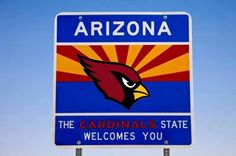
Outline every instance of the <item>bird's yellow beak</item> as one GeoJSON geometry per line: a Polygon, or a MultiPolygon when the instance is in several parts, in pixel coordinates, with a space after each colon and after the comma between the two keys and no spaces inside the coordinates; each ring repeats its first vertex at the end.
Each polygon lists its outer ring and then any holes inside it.
{"type": "Polygon", "coordinates": [[[134,93],[134,100],[136,100],[143,97],[148,96],[149,96],[149,94],[147,90],[144,86],[140,84],[136,89],[135,88],[133,95],[134,93]]]}

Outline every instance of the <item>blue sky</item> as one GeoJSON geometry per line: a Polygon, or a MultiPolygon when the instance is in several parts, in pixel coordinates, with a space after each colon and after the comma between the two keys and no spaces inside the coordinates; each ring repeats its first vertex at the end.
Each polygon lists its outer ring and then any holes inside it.
{"type": "MultiPolygon", "coordinates": [[[[206,0],[192,1],[170,0],[163,0],[159,1],[153,0],[128,0],[124,1],[112,0],[90,0],[86,1],[78,0],[50,1],[43,0],[41,1],[24,0],[20,1],[6,0],[0,0],[0,7],[0,97],[0,155],[11,156],[23,156],[42,155],[46,156],[61,155],[74,155],[74,149],[60,149],[53,146],[52,135],[52,98],[53,66],[53,24],[55,15],[60,12],[107,11],[185,11],[191,13],[193,20],[193,63],[194,85],[195,121],[195,142],[191,148],[181,149],[171,149],[171,154],[176,156],[185,155],[193,156],[206,155],[233,155],[236,144],[236,84],[234,81],[236,78],[236,52],[234,47],[236,44],[236,8],[236,2],[232,0],[228,0],[222,1],[218,0],[212,1],[206,0]]],[[[153,156],[162,154],[162,149],[127,149],[115,149],[87,149],[83,152],[85,156],[96,155],[134,155],[138,156],[145,155],[153,156]]]]}

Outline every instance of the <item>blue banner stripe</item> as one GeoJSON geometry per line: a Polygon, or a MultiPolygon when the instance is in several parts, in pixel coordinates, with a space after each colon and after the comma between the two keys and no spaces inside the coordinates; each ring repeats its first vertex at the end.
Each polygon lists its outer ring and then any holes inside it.
{"type": "Polygon", "coordinates": [[[59,15],[57,18],[57,42],[189,42],[189,18],[187,14],[179,15],[130,15],[125,15],[59,15]]]}
{"type": "Polygon", "coordinates": [[[150,96],[137,100],[133,105],[130,110],[128,110],[120,104],[111,100],[105,98],[103,94],[97,89],[93,82],[56,82],[56,113],[74,113],[105,112],[147,112],[171,112],[182,113],[180,112],[189,113],[190,111],[190,86],[189,82],[143,82],[149,92],[150,96]]]}
{"type": "Polygon", "coordinates": [[[190,116],[56,116],[56,125],[55,144],[58,145],[123,145],[190,145],[192,141],[191,136],[191,123],[190,116]],[[72,123],[70,127],[68,123],[72,123]]]}

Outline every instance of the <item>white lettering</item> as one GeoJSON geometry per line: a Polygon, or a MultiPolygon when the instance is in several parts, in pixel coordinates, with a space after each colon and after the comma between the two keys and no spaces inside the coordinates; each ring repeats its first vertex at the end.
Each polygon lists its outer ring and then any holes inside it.
{"type": "Polygon", "coordinates": [[[95,34],[95,32],[96,30],[100,37],[101,35],[102,37],[102,31],[101,33],[102,26],[103,26],[101,22],[97,21],[95,22],[91,22],[91,35],[94,36],[95,34]]]}
{"type": "Polygon", "coordinates": [[[157,35],[159,36],[163,33],[167,33],[170,37],[172,35],[168,26],[166,22],[167,21],[163,21],[161,25],[157,35]]]}
{"type": "Polygon", "coordinates": [[[144,139],[147,140],[148,131],[147,133],[143,132],[142,134],[144,135],[144,139]]]}
{"type": "Polygon", "coordinates": [[[149,35],[154,36],[155,34],[158,36],[162,36],[160,35],[166,34],[169,36],[173,35],[172,34],[166,21],[162,21],[161,25],[157,27],[155,24],[155,21],[149,21],[151,22],[144,21],[140,24],[136,21],[131,21],[126,23],[123,21],[113,21],[111,24],[110,21],[105,21],[107,22],[103,23],[100,21],[91,21],[90,26],[91,27],[86,27],[85,23],[83,21],[79,21],[79,22],[74,33],[74,36],[79,36],[80,34],[86,36],[90,35],[93,36],[97,36],[95,35],[102,36],[111,36],[109,35],[116,36],[125,36],[123,35],[137,36],[139,33],[145,36],[149,35]]]}
{"type": "Polygon", "coordinates": [[[124,22],[120,21],[114,21],[113,23],[114,25],[118,25],[114,31],[113,32],[113,36],[124,36],[124,32],[119,32],[122,27],[124,26],[124,22]]]}
{"type": "Polygon", "coordinates": [[[134,36],[138,34],[139,32],[139,26],[137,22],[133,21],[132,21],[128,23],[127,27],[127,31],[129,35],[134,36]],[[135,31],[132,32],[131,29],[132,24],[135,28],[135,31]]]}
{"type": "Polygon", "coordinates": [[[74,36],[78,36],[79,33],[84,33],[85,36],[88,36],[88,33],[83,22],[81,21],[80,21],[74,34],[74,36]]]}
{"type": "Polygon", "coordinates": [[[110,34],[110,26],[108,20],[106,23],[106,36],[109,36],[110,34]]]}
{"type": "Polygon", "coordinates": [[[98,132],[84,132],[84,140],[135,140],[135,132],[106,132],[102,133],[98,132]]]}
{"type": "Polygon", "coordinates": [[[161,128],[163,129],[167,128],[176,129],[180,128],[187,129],[188,127],[187,123],[189,122],[186,120],[162,120],[161,123],[161,128]]]}
{"type": "Polygon", "coordinates": [[[70,121],[58,121],[59,123],[59,128],[62,129],[74,129],[74,121],[72,120],[70,121]]]}
{"type": "Polygon", "coordinates": [[[144,36],[147,34],[147,29],[149,33],[153,36],[154,36],[154,30],[155,32],[154,25],[154,21],[151,21],[151,26],[146,23],[148,22],[144,21],[143,22],[143,32],[142,32],[144,36]]]}
{"type": "Polygon", "coordinates": [[[91,133],[84,133],[84,140],[90,140],[91,133]]]}
{"type": "Polygon", "coordinates": [[[146,133],[144,132],[142,133],[144,137],[144,140],[162,140],[163,138],[163,133],[161,132],[149,132],[151,133],[147,132],[146,133]]]}

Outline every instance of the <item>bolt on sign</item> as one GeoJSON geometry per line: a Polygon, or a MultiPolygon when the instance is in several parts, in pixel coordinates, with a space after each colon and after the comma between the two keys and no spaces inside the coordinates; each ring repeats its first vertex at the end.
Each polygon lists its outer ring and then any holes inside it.
{"type": "Polygon", "coordinates": [[[84,147],[91,146],[128,146],[158,146],[162,147],[179,146],[187,146],[192,144],[193,116],[192,68],[191,64],[192,46],[192,41],[191,18],[189,14],[182,12],[150,12],[88,13],[77,12],[75,13],[61,13],[56,16],[55,21],[55,37],[54,100],[54,141],[57,146],[84,147]]]}

